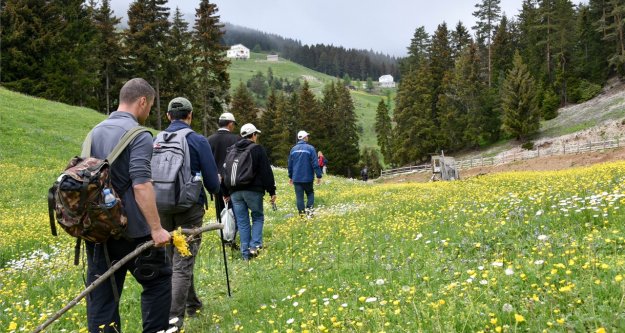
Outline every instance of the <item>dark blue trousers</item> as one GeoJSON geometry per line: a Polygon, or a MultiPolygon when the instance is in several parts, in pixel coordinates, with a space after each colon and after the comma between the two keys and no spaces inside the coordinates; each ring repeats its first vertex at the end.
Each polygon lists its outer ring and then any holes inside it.
{"type": "MultiPolygon", "coordinates": [[[[126,274],[128,270],[143,288],[141,295],[141,304],[143,328],[143,333],[152,333],[168,329],[169,313],[171,301],[171,284],[172,268],[165,249],[152,247],[114,273],[118,293],[121,297],[126,274]]],[[[119,312],[119,305],[115,300],[111,279],[108,279],[87,296],[87,316],[89,332],[121,332],[121,320],[119,312]]],[[[104,245],[86,242],[88,268],[86,285],[89,285],[109,269],[104,251],[104,245]]],[[[112,265],[134,250],[138,246],[152,238],[148,236],[143,238],[128,240],[122,239],[118,240],[110,239],[106,244],[112,265]]]]}
{"type": "Polygon", "coordinates": [[[305,208],[311,209],[314,205],[314,189],[313,182],[307,183],[301,183],[295,182],[294,187],[296,195],[296,203],[298,211],[301,214],[305,213],[305,208]],[[306,194],[307,199],[304,205],[304,194],[306,194]]]}

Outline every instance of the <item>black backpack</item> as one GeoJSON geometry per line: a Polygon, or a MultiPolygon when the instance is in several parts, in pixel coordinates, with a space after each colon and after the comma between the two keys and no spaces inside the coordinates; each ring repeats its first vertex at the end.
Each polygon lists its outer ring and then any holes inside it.
{"type": "Polygon", "coordinates": [[[251,150],[258,145],[252,143],[244,148],[238,148],[234,145],[228,148],[224,165],[223,176],[224,184],[229,188],[237,187],[243,185],[247,185],[253,182],[256,175],[256,171],[253,167],[253,160],[251,154],[251,150]]]}

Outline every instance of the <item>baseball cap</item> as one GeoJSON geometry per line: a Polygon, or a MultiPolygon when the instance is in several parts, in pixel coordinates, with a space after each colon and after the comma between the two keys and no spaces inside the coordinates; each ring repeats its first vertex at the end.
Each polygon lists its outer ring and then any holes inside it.
{"type": "Polygon", "coordinates": [[[220,122],[222,120],[231,121],[236,123],[236,121],[234,115],[231,113],[228,112],[221,114],[219,118],[220,122]]]}
{"type": "Polygon", "coordinates": [[[245,137],[253,133],[261,133],[261,131],[256,128],[253,124],[249,123],[243,125],[240,130],[240,133],[242,137],[245,137]]]}
{"type": "Polygon", "coordinates": [[[168,112],[177,111],[187,111],[192,112],[193,108],[191,103],[188,99],[181,97],[177,97],[173,99],[172,99],[168,105],[168,112]]]}
{"type": "Polygon", "coordinates": [[[307,131],[302,130],[298,132],[297,137],[299,139],[303,139],[309,136],[309,133],[305,132],[307,131]]]}

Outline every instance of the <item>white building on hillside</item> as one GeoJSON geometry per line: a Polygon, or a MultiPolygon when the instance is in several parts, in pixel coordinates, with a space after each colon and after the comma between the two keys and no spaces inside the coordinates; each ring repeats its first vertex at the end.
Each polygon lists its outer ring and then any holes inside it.
{"type": "Polygon", "coordinates": [[[249,59],[250,57],[250,49],[241,44],[237,44],[232,46],[231,47],[227,52],[227,58],[238,59],[249,59]]]}
{"type": "Polygon", "coordinates": [[[379,80],[380,87],[388,88],[392,88],[396,86],[395,85],[394,79],[392,75],[384,75],[380,77],[379,80]]]}
{"type": "Polygon", "coordinates": [[[267,61],[274,62],[278,62],[279,60],[279,56],[276,54],[268,54],[267,57],[267,61]]]}

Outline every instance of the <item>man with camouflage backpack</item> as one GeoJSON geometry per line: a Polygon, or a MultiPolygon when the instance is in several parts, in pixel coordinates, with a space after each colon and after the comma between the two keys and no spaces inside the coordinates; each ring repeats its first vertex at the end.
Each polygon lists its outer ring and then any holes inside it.
{"type": "MultiPolygon", "coordinates": [[[[88,271],[86,285],[89,285],[108,270],[112,263],[121,259],[143,243],[152,239],[156,246],[144,252],[135,260],[130,262],[114,273],[114,283],[99,285],[87,298],[87,316],[89,332],[121,332],[118,296],[123,289],[126,273],[130,272],[143,288],[141,295],[141,304],[143,323],[143,332],[156,332],[168,328],[168,308],[161,305],[171,301],[171,266],[168,260],[164,246],[170,242],[170,235],[161,225],[156,205],[151,173],[150,162],[152,154],[152,138],[148,132],[143,132],[126,147],[111,166],[111,181],[114,191],[120,195],[125,213],[127,218],[127,228],[124,236],[118,239],[110,238],[102,243],[86,242],[88,271]]],[[[144,79],[134,78],[125,83],[120,92],[118,110],[92,129],[90,156],[100,159],[105,159],[125,134],[147,119],[155,98],[155,91],[144,79]]]]}
{"type": "MultiPolygon", "coordinates": [[[[168,106],[167,116],[171,123],[169,127],[159,134],[154,141],[154,154],[152,160],[152,170],[159,213],[163,227],[170,232],[178,228],[190,229],[202,226],[207,200],[204,188],[215,195],[219,192],[220,184],[217,169],[210,145],[205,137],[193,131],[190,126],[193,118],[193,110],[191,102],[185,98],[178,97],[171,100],[168,106]]],[[[182,256],[177,249],[172,248],[169,254],[172,259],[173,270],[171,307],[168,316],[177,327],[182,327],[186,315],[193,316],[203,307],[202,303],[197,296],[194,286],[194,270],[195,258],[201,245],[201,235],[199,235],[189,244],[190,256],[182,256]]]]}

